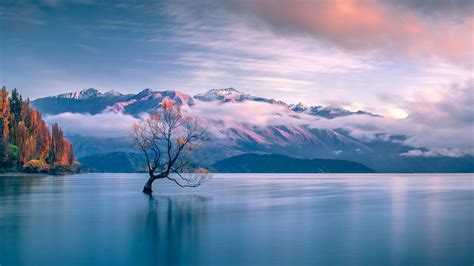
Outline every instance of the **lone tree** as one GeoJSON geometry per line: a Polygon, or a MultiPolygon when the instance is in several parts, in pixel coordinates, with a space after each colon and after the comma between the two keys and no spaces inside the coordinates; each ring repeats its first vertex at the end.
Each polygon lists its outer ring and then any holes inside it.
{"type": "Polygon", "coordinates": [[[203,139],[206,129],[202,127],[199,119],[184,115],[178,105],[175,105],[173,101],[167,100],[162,101],[162,107],[157,114],[153,114],[148,118],[137,123],[133,126],[132,133],[133,142],[145,155],[149,178],[142,191],[147,194],[152,194],[152,183],[156,180],[165,178],[174,182],[181,187],[197,187],[210,177],[210,173],[206,169],[196,167],[192,160],[192,151],[199,146],[198,141],[203,139]]]}

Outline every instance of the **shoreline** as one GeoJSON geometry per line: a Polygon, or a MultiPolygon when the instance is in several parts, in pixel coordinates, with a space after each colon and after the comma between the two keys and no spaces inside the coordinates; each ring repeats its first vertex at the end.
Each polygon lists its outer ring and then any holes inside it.
{"type": "Polygon", "coordinates": [[[43,173],[31,173],[13,172],[7,172],[5,173],[0,173],[0,177],[9,177],[26,176],[47,176],[51,174],[43,173]]]}
{"type": "Polygon", "coordinates": [[[71,175],[74,173],[33,173],[15,172],[7,172],[3,173],[0,173],[0,177],[34,177],[53,176],[62,176],[71,175]]]}

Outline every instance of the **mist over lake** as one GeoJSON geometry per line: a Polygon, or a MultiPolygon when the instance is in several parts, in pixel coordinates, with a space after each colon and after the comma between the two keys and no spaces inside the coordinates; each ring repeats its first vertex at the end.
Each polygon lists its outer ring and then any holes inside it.
{"type": "Polygon", "coordinates": [[[158,180],[154,185],[153,197],[140,193],[146,174],[80,174],[69,176],[46,176],[0,177],[0,265],[9,265],[401,265],[472,265],[474,245],[473,225],[474,179],[472,174],[416,174],[410,175],[372,174],[218,174],[198,188],[183,189],[168,181],[158,180]]]}

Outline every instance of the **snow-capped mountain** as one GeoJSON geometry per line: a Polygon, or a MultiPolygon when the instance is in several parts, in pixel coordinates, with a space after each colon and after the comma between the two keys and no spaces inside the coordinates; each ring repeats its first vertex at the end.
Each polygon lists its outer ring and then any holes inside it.
{"type": "Polygon", "coordinates": [[[95,89],[90,88],[85,90],[61,94],[56,96],[42,98],[32,101],[33,106],[45,114],[55,114],[65,112],[75,112],[95,114],[106,110],[131,114],[136,116],[144,112],[151,112],[160,107],[163,99],[168,98],[181,106],[192,106],[201,102],[238,103],[249,101],[266,103],[285,107],[289,111],[327,118],[329,119],[341,116],[354,115],[374,115],[364,111],[352,112],[339,107],[307,106],[300,104],[288,104],[282,101],[255,96],[241,92],[233,88],[218,89],[214,89],[191,96],[178,91],[169,90],[161,91],[154,90],[147,88],[136,94],[123,94],[114,90],[103,93],[95,89]]]}
{"type": "Polygon", "coordinates": [[[193,97],[177,91],[160,91],[149,89],[145,89],[138,93],[126,95],[115,92],[102,93],[94,89],[87,90],[34,100],[31,104],[45,115],[53,115],[67,112],[97,114],[103,112],[114,112],[131,115],[138,117],[143,113],[151,113],[160,108],[163,99],[169,99],[192,112],[196,111],[205,122],[216,139],[225,150],[229,148],[242,151],[263,151],[285,153],[290,149],[299,150],[292,155],[309,156],[334,156],[342,150],[353,152],[367,152],[371,150],[363,143],[350,137],[346,134],[329,129],[316,129],[301,125],[300,120],[313,116],[318,116],[331,118],[341,115],[350,115],[355,114],[343,109],[330,109],[318,106],[308,107],[301,104],[291,105],[281,101],[259,97],[244,93],[232,88],[216,89],[197,94],[193,97]],[[264,115],[278,119],[287,119],[299,122],[287,124],[276,122],[270,124],[254,123],[240,119],[237,113],[242,112],[241,108],[249,108],[246,104],[257,104],[259,109],[264,109],[264,115]],[[231,119],[221,116],[227,114],[231,119]],[[210,111],[207,106],[214,108],[210,111]],[[200,110],[207,110],[204,114],[200,110]]]}
{"type": "Polygon", "coordinates": [[[330,119],[343,116],[354,115],[362,115],[377,116],[381,116],[372,113],[360,110],[355,112],[350,111],[336,106],[325,106],[327,107],[319,106],[306,106],[301,103],[295,105],[293,104],[289,105],[289,108],[293,111],[298,113],[302,113],[315,116],[318,116],[330,119]]]}
{"type": "Polygon", "coordinates": [[[232,88],[229,88],[225,89],[213,89],[203,93],[202,93],[197,94],[193,97],[200,100],[208,102],[213,101],[242,101],[247,98],[247,99],[251,97],[250,95],[242,93],[232,88]]]}
{"type": "Polygon", "coordinates": [[[214,102],[216,101],[225,103],[228,102],[238,102],[251,101],[264,102],[273,104],[277,104],[286,105],[286,103],[272,99],[262,98],[264,97],[258,97],[248,94],[239,91],[233,88],[227,88],[223,89],[213,89],[203,93],[196,94],[193,98],[206,102],[214,102]]]}
{"type": "Polygon", "coordinates": [[[103,93],[93,88],[83,90],[69,93],[60,94],[56,96],[52,96],[51,98],[73,99],[80,100],[84,100],[97,98],[112,97],[118,97],[123,96],[123,94],[114,90],[106,91],[108,92],[103,93]]]}
{"type": "Polygon", "coordinates": [[[77,113],[84,113],[95,114],[103,112],[107,107],[119,102],[124,101],[133,96],[129,94],[126,95],[113,90],[103,93],[95,89],[92,88],[75,92],[66,93],[54,96],[37,99],[31,102],[33,107],[39,110],[44,114],[56,114],[68,112],[77,113]]]}
{"type": "Polygon", "coordinates": [[[226,88],[224,89],[213,89],[203,93],[196,94],[193,98],[206,102],[220,102],[224,103],[231,102],[238,102],[251,101],[262,102],[281,105],[286,107],[290,110],[297,113],[302,113],[314,116],[318,116],[330,119],[341,116],[356,115],[365,115],[378,116],[371,113],[361,110],[354,112],[339,107],[331,106],[306,106],[301,103],[295,104],[288,104],[282,101],[260,97],[257,97],[249,94],[243,93],[233,88],[226,88]]]}
{"type": "MultiPolygon", "coordinates": [[[[168,99],[192,112],[196,111],[207,124],[217,139],[228,146],[251,151],[267,150],[272,151],[282,151],[292,147],[301,146],[300,152],[302,156],[317,152],[318,154],[327,156],[337,154],[341,150],[360,151],[367,151],[371,150],[366,145],[339,132],[329,129],[315,129],[303,125],[302,121],[312,116],[330,119],[339,116],[362,114],[366,113],[356,113],[340,108],[316,106],[307,107],[301,104],[291,105],[281,101],[259,97],[244,93],[232,88],[211,90],[198,94],[193,97],[180,92],[171,90],[159,91],[147,88],[136,94],[125,95],[120,93],[112,92],[102,93],[94,89],[88,89],[83,91],[63,94],[56,96],[43,98],[33,101],[32,105],[46,115],[70,112],[96,114],[102,112],[114,112],[131,115],[138,117],[143,113],[151,113],[160,108],[163,100],[168,99]],[[241,108],[251,108],[245,104],[256,104],[265,117],[272,119],[288,119],[285,121],[297,121],[296,123],[274,122],[270,124],[266,124],[251,122],[239,117],[238,112],[242,112],[241,108]],[[206,109],[210,103],[213,110],[206,109]],[[227,113],[227,117],[221,117],[227,113]]],[[[263,115],[254,113],[250,116],[263,115]]]]}
{"type": "MultiPolygon", "coordinates": [[[[223,158],[249,152],[281,154],[301,158],[321,158],[344,159],[362,163],[378,171],[423,171],[423,165],[432,170],[433,165],[440,165],[438,171],[458,171],[472,161],[445,161],[434,158],[411,158],[400,155],[414,148],[404,145],[400,141],[359,139],[352,136],[348,130],[344,129],[344,124],[334,127],[319,128],[315,126],[309,126],[309,121],[335,122],[338,117],[363,115],[377,116],[364,111],[352,112],[339,107],[313,105],[291,104],[244,93],[232,88],[211,90],[191,96],[177,91],[168,90],[162,91],[146,89],[136,94],[124,94],[113,91],[103,93],[92,89],[33,100],[32,105],[47,117],[59,117],[65,112],[87,114],[81,118],[93,119],[95,115],[105,115],[113,120],[115,113],[139,117],[141,113],[149,113],[161,108],[162,99],[170,99],[188,111],[200,116],[208,129],[212,145],[207,145],[204,154],[198,155],[200,160],[212,163],[223,158]]],[[[78,157],[102,153],[122,151],[130,152],[134,148],[129,145],[127,136],[105,138],[83,132],[72,132],[67,136],[73,143],[78,157]]],[[[89,123],[97,123],[94,119],[89,123]]],[[[74,116],[68,113],[66,117],[74,116]]],[[[69,133],[65,127],[65,134],[69,133]]]]}
{"type": "Polygon", "coordinates": [[[110,106],[105,107],[108,110],[126,113],[134,115],[138,115],[145,112],[146,113],[154,112],[158,108],[160,108],[161,104],[164,99],[168,99],[173,101],[177,104],[181,106],[191,106],[195,104],[194,99],[190,96],[177,91],[165,90],[167,91],[157,91],[147,88],[139,93],[130,97],[124,101],[117,102],[110,106]]]}

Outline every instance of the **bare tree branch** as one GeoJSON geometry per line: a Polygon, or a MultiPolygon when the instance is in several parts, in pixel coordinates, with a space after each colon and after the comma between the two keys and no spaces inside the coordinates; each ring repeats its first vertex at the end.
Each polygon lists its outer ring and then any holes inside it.
{"type": "Polygon", "coordinates": [[[144,193],[151,193],[151,186],[154,180],[164,178],[171,180],[181,187],[197,187],[205,181],[210,178],[211,174],[206,170],[202,168],[195,168],[191,161],[192,158],[191,151],[197,147],[196,143],[204,136],[206,129],[202,127],[199,119],[187,116],[182,113],[180,107],[176,105],[171,100],[164,100],[158,113],[152,115],[148,118],[134,125],[132,132],[132,139],[136,146],[144,153],[150,178],[144,188],[144,193]],[[169,176],[171,173],[176,174],[178,179],[169,176]]]}

